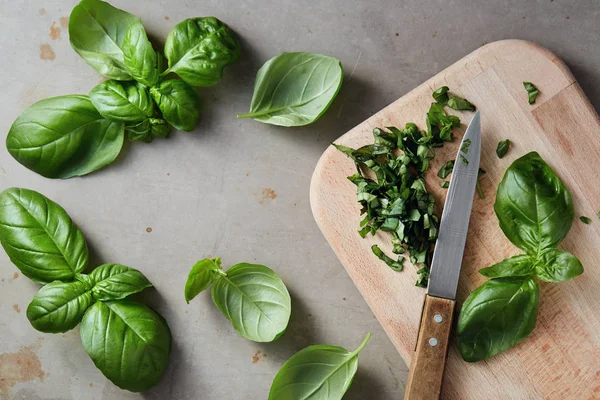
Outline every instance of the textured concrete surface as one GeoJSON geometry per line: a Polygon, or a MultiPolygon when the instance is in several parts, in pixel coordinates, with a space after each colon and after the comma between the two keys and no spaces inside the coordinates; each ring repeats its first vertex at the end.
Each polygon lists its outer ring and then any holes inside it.
{"type": "MultiPolygon", "coordinates": [[[[440,1],[323,1],[293,0],[134,1],[116,0],[112,3],[141,17],[149,33],[161,44],[174,24],[188,17],[215,15],[235,29],[243,41],[241,61],[226,70],[222,83],[202,90],[202,117],[195,133],[174,133],[170,139],[129,145],[113,165],[88,177],[61,181],[46,180],[21,166],[0,145],[0,190],[14,185],[37,190],[63,205],[86,235],[95,263],[118,262],[142,270],[156,286],[142,296],[167,318],[173,334],[174,344],[170,365],[160,384],[145,394],[133,394],[117,389],[95,368],[80,345],[78,330],[56,335],[37,333],[25,318],[25,309],[39,286],[19,275],[4,253],[0,254],[0,379],[0,397],[20,399],[266,399],[272,379],[282,363],[296,351],[310,344],[326,343],[355,348],[368,331],[374,336],[360,358],[359,372],[345,399],[398,399],[402,396],[407,369],[320,233],[311,215],[307,192],[313,167],[329,142],[436,73],[487,42],[507,38],[529,39],[551,49],[567,62],[597,110],[600,106],[600,49],[597,38],[600,9],[596,0],[496,1],[478,5],[468,0],[440,1]],[[242,261],[260,262],[278,271],[293,295],[293,315],[285,336],[271,344],[256,344],[239,337],[212,304],[206,293],[187,306],[182,295],[186,276],[195,260],[211,255],[222,257],[226,267],[242,261]],[[282,51],[317,51],[341,59],[347,75],[338,98],[324,117],[311,127],[286,129],[234,118],[249,107],[256,70],[268,59],[282,51]]],[[[70,47],[65,23],[75,0],[0,0],[0,83],[0,137],[4,138],[13,120],[31,103],[46,97],[72,93],[86,93],[102,79],[70,47]]]]}

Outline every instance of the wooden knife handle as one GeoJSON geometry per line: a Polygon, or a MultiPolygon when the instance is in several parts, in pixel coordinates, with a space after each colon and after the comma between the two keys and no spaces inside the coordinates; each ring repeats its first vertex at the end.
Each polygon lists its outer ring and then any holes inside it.
{"type": "Polygon", "coordinates": [[[411,363],[405,391],[405,400],[436,400],[440,397],[443,375],[446,361],[455,305],[455,301],[426,295],[415,350],[411,363]]]}

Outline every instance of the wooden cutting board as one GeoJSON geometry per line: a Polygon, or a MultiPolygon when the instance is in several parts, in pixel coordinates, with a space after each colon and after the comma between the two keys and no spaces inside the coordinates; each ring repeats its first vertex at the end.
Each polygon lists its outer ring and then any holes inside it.
{"type": "MultiPolygon", "coordinates": [[[[568,187],[574,199],[576,217],[570,232],[559,247],[577,255],[585,266],[585,274],[562,284],[541,284],[539,312],[535,330],[525,342],[487,361],[470,364],[461,360],[454,337],[450,348],[442,395],[442,399],[578,399],[599,399],[600,394],[600,221],[597,216],[600,206],[600,122],[598,116],[565,64],[554,54],[530,42],[507,40],[489,44],[470,54],[365,121],[338,139],[337,143],[355,148],[372,142],[372,128],[393,125],[400,127],[411,120],[423,129],[433,89],[448,85],[451,92],[467,98],[481,110],[482,130],[482,148],[481,165],[488,173],[481,180],[486,197],[474,201],[458,293],[459,304],[476,287],[486,280],[477,270],[521,252],[504,237],[493,211],[496,188],[510,162],[534,149],[545,159],[568,187]],[[534,105],[530,105],[522,81],[532,81],[541,92],[534,105]],[[501,160],[494,154],[498,141],[509,138],[512,143],[509,153],[501,160]],[[590,217],[593,223],[585,225],[576,218],[581,214],[590,217]]],[[[355,172],[354,164],[344,155],[330,146],[319,161],[311,181],[311,203],[314,216],[321,230],[404,360],[409,365],[414,347],[425,290],[414,286],[417,270],[407,262],[403,272],[394,272],[372,254],[370,247],[375,243],[391,253],[390,236],[383,233],[362,240],[357,232],[360,218],[354,185],[345,178],[355,172]]],[[[455,141],[438,150],[427,177],[428,188],[435,195],[439,213],[446,191],[438,186],[440,179],[435,176],[441,164],[455,156],[460,138],[473,113],[451,111],[462,119],[461,129],[455,133],[455,141]]]]}

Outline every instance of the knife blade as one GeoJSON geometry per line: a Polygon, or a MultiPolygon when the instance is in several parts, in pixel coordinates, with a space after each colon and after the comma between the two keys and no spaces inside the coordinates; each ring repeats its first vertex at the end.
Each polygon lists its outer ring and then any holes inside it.
{"type": "Polygon", "coordinates": [[[458,151],[440,224],[439,232],[433,257],[427,293],[425,297],[415,349],[411,363],[405,391],[405,400],[437,400],[440,396],[455,305],[456,292],[460,273],[475,189],[478,177],[481,148],[481,124],[479,111],[477,111],[468,127],[462,140],[458,151]]]}

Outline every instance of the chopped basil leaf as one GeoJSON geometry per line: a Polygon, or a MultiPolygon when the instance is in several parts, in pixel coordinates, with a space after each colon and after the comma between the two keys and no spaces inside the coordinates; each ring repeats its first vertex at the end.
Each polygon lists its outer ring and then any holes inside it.
{"type": "Polygon", "coordinates": [[[507,140],[501,141],[499,142],[497,146],[496,153],[499,158],[503,158],[507,153],[509,149],[511,143],[509,139],[505,139],[507,140]]]}
{"type": "Polygon", "coordinates": [[[443,188],[448,188],[449,186],[449,181],[443,181],[440,183],[440,187],[443,188]]]}
{"type": "Polygon", "coordinates": [[[476,189],[478,194],[481,199],[485,199],[485,195],[482,189],[480,184],[479,179],[482,175],[486,174],[486,171],[481,168],[479,168],[478,175],[478,179],[476,185],[476,189]]]}
{"type": "Polygon", "coordinates": [[[461,151],[466,154],[468,153],[470,146],[472,142],[471,139],[466,139],[463,141],[463,145],[461,147],[461,151]]]}
{"type": "Polygon", "coordinates": [[[455,162],[455,160],[449,160],[441,167],[437,174],[438,178],[445,179],[450,173],[451,175],[455,162]]]}
{"type": "Polygon", "coordinates": [[[399,257],[397,261],[394,260],[385,254],[377,245],[373,245],[371,248],[373,252],[378,258],[386,263],[392,270],[397,271],[402,271],[403,269],[403,263],[404,259],[403,257],[399,257]]]}
{"type": "Polygon", "coordinates": [[[469,162],[467,158],[466,158],[461,154],[459,157],[462,163],[466,166],[468,166],[469,162]]]}
{"type": "Polygon", "coordinates": [[[435,100],[438,104],[446,105],[449,99],[449,97],[447,93],[449,90],[448,86],[442,86],[434,91],[432,95],[435,100]]]}
{"type": "Polygon", "coordinates": [[[528,94],[528,98],[529,104],[534,104],[539,93],[539,90],[530,82],[523,82],[524,87],[526,90],[528,94]]]}
{"type": "Polygon", "coordinates": [[[455,110],[462,110],[475,111],[476,107],[466,99],[457,96],[453,96],[447,101],[447,106],[455,110]]]}
{"type": "Polygon", "coordinates": [[[585,216],[580,216],[580,218],[579,218],[582,222],[586,224],[590,224],[591,223],[591,219],[585,216]]]}

